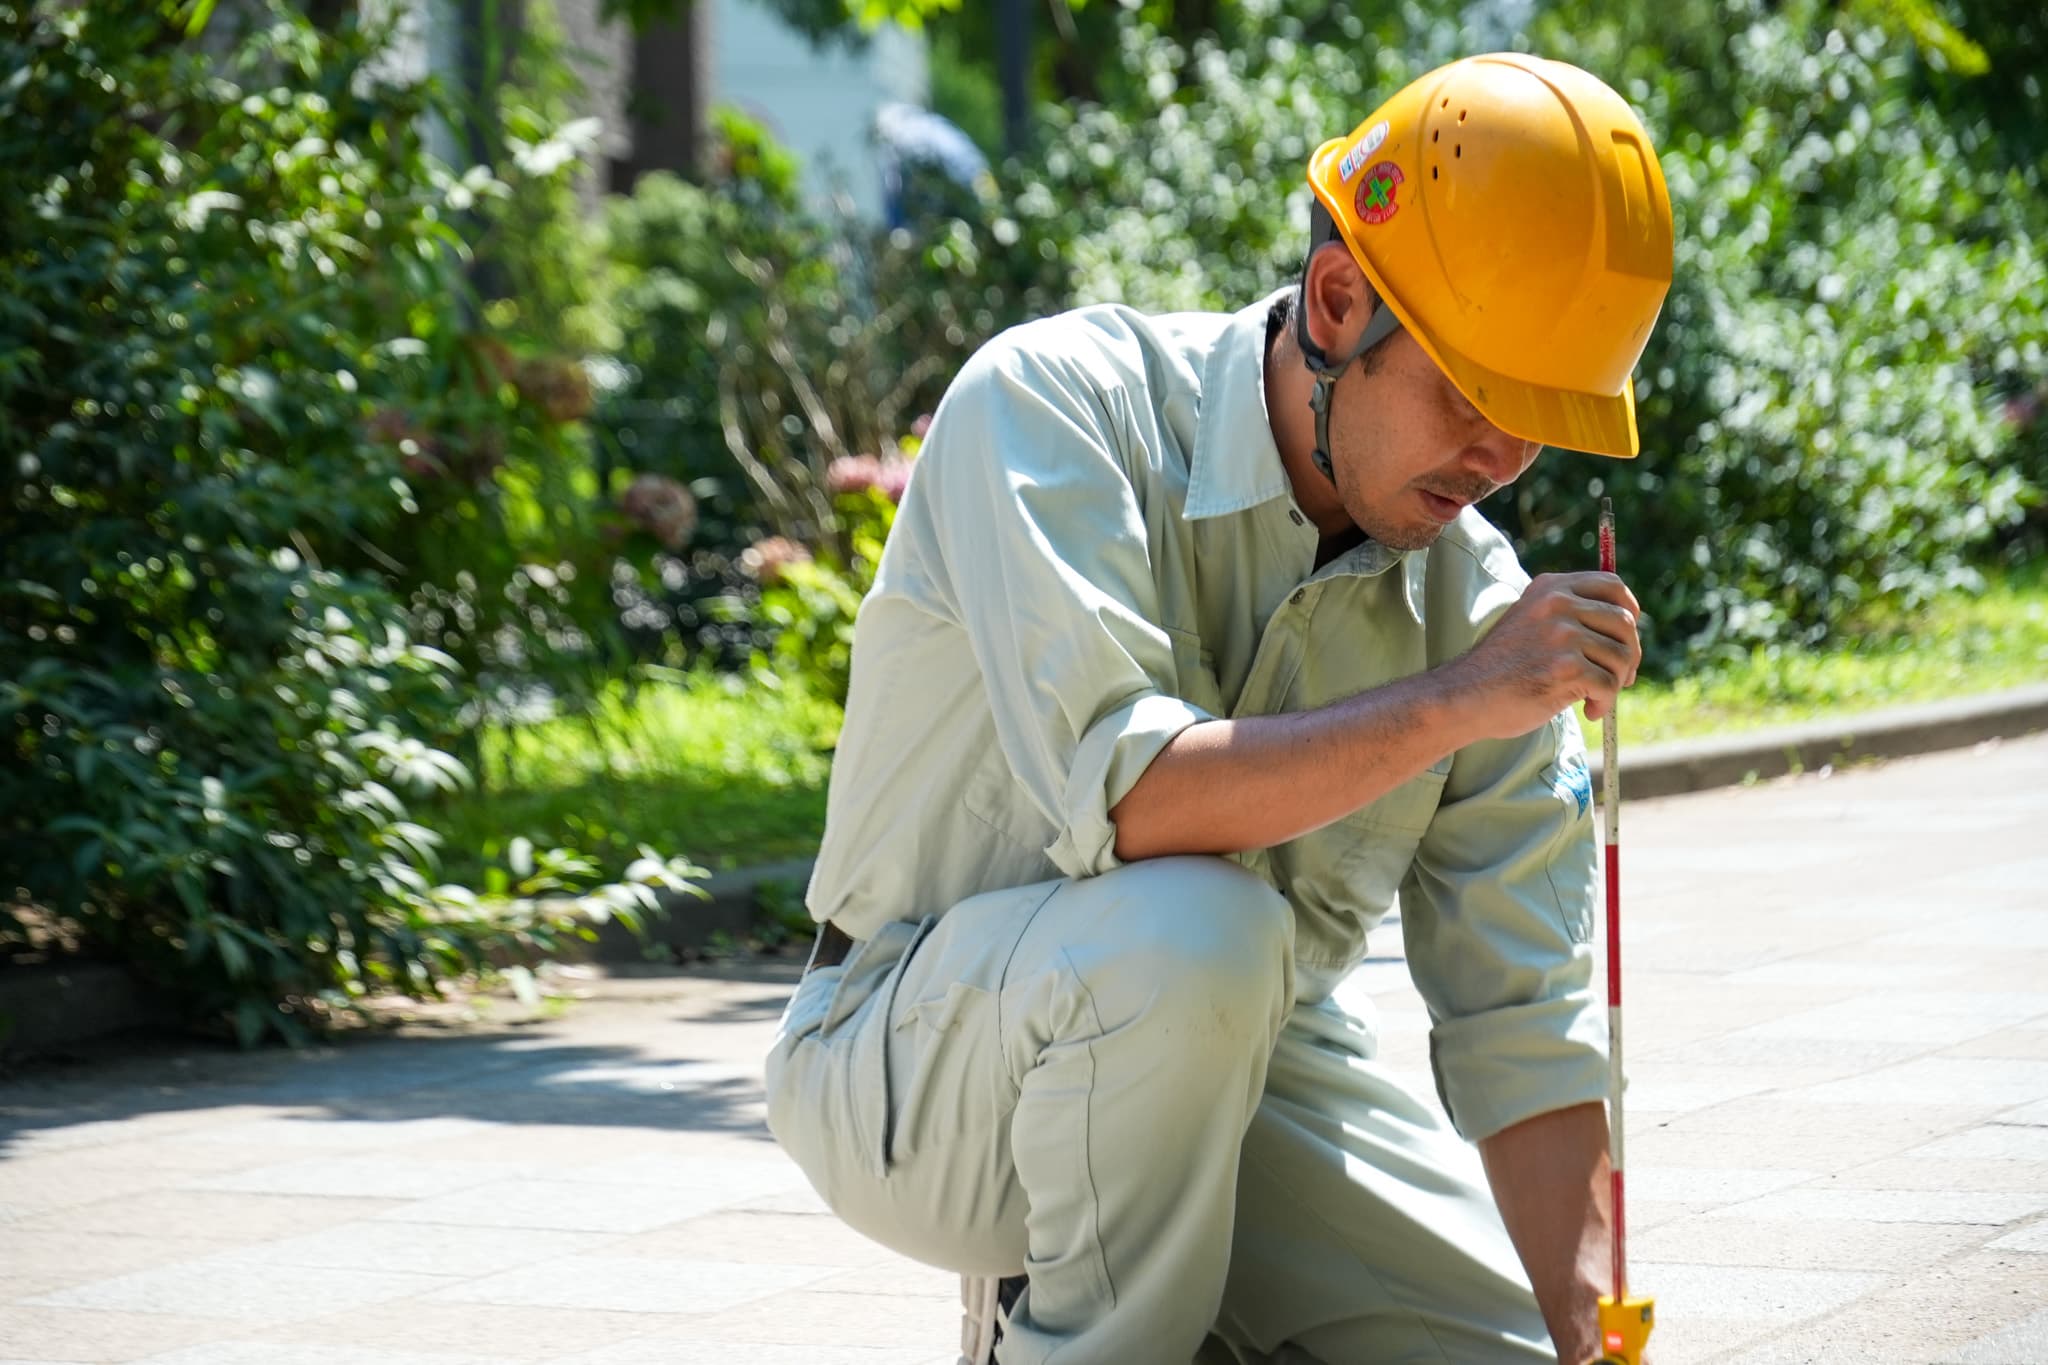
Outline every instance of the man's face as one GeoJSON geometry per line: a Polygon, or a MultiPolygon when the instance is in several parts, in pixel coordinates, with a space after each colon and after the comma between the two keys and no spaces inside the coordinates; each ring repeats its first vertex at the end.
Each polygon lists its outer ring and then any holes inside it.
{"type": "Polygon", "coordinates": [[[1373,540],[1394,550],[1414,550],[1429,547],[1462,509],[1517,479],[1532,463],[1541,445],[1508,435],[1489,423],[1461,394],[1405,330],[1393,335],[1362,363],[1352,366],[1336,385],[1330,423],[1331,456],[1339,496],[1351,520],[1373,540]]]}

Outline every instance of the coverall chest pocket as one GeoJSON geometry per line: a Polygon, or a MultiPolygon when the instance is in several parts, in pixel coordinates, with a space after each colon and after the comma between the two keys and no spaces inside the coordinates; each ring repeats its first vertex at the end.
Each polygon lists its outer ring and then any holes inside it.
{"type": "Polygon", "coordinates": [[[1389,911],[1439,803],[1450,766],[1448,758],[1354,813],[1271,851],[1276,883],[1294,905],[1306,931],[1297,937],[1303,961],[1319,966],[1347,966],[1364,948],[1367,932],[1389,911]]]}

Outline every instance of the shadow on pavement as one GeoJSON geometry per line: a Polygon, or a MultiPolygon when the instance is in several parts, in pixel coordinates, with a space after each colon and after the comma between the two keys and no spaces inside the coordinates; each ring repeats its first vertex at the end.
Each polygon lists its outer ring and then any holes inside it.
{"type": "MultiPolygon", "coordinates": [[[[0,1161],[206,1126],[205,1111],[226,1111],[215,1122],[233,1124],[252,1117],[311,1123],[327,1121],[394,1122],[450,1118],[486,1124],[554,1124],[717,1133],[770,1140],[761,1119],[760,1061],[749,1038],[707,1036],[720,1026],[748,1025],[766,1047],[763,1026],[775,1020],[788,996],[790,972],[777,969],[756,973],[720,972],[726,983],[676,1010],[649,1010],[642,1018],[663,1021],[642,1044],[611,1041],[618,1029],[598,1027],[604,1042],[577,1038],[588,1029],[577,1005],[561,1019],[448,1032],[345,1036],[296,1052],[276,1048],[247,1053],[190,1038],[134,1035],[108,1039],[0,1076],[0,1161]],[[155,1115],[192,1115],[195,1121],[121,1132],[97,1127],[155,1115]]],[[[664,985],[674,988],[674,978],[665,983],[630,982],[625,997],[664,985]]]]}

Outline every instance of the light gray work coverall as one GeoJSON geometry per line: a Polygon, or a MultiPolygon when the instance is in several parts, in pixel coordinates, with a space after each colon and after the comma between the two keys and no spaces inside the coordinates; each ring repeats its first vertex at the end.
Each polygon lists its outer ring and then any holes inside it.
{"type": "Polygon", "coordinates": [[[1377,1065],[1369,999],[1342,984],[1398,892],[1409,968],[1431,1015],[1430,1054],[1440,1097],[1464,1140],[1606,1094],[1605,1024],[1591,991],[1595,862],[1585,748],[1570,711],[1522,739],[1469,745],[1360,811],[1280,846],[1237,856],[1118,860],[1109,812],[1173,735],[1198,721],[1312,709],[1458,658],[1518,599],[1528,580],[1503,536],[1469,509],[1428,550],[1400,554],[1368,541],[1317,569],[1318,535],[1293,501],[1264,405],[1270,299],[1232,315],[1144,316],[1121,306],[1090,307],[1005,332],[968,362],[937,411],[858,624],[848,708],[808,907],[859,941],[846,963],[811,969],[790,1001],[767,1064],[769,1126],[845,1222],[905,1255],[968,1275],[1029,1275],[998,1352],[1003,1365],[1242,1361],[1525,1361],[1548,1357],[1544,1326],[1472,1149],[1377,1065]]]}

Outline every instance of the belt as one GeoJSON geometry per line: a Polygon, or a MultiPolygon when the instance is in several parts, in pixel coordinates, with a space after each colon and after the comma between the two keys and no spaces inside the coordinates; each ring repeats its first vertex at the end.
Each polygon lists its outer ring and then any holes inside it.
{"type": "Polygon", "coordinates": [[[857,943],[830,921],[825,921],[820,926],[812,955],[805,969],[806,973],[815,968],[835,966],[843,964],[857,943]]]}

